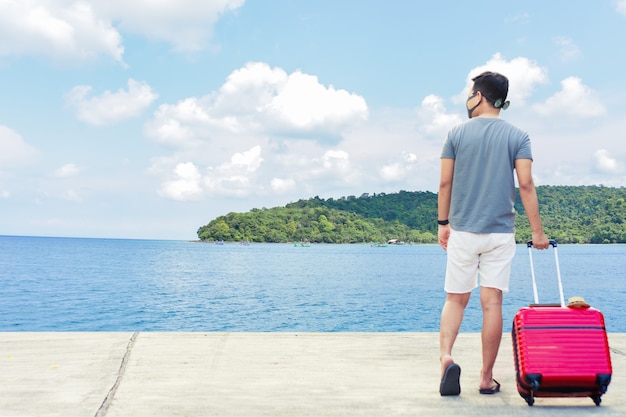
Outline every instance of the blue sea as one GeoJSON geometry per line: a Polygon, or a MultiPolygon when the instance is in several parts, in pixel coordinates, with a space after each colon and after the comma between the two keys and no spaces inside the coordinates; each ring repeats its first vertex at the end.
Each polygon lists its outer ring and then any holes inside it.
{"type": "MultiPolygon", "coordinates": [[[[445,297],[442,287],[446,255],[438,245],[392,245],[377,248],[367,245],[314,245],[299,248],[291,244],[218,244],[183,241],[131,240],[0,236],[0,331],[232,331],[373,332],[438,331],[440,310],[445,297]]],[[[604,313],[609,332],[626,332],[623,309],[626,298],[626,245],[558,245],[565,297],[581,296],[604,313]]],[[[534,301],[527,248],[520,244],[514,261],[510,291],[504,298],[505,331],[509,329],[516,310],[534,301]]],[[[541,302],[558,302],[559,298],[554,263],[554,250],[533,252],[541,302]]],[[[480,331],[482,318],[476,290],[465,315],[461,331],[480,331]]]]}

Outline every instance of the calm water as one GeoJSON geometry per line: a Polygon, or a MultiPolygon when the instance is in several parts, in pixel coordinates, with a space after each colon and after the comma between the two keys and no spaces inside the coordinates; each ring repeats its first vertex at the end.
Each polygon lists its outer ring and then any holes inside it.
{"type": "MultiPolygon", "coordinates": [[[[441,305],[445,296],[442,287],[446,253],[435,245],[372,247],[368,245],[314,245],[305,248],[284,244],[219,245],[193,242],[0,236],[0,331],[399,331],[437,331],[441,305]]],[[[560,245],[558,249],[566,297],[579,295],[604,312],[609,332],[626,332],[623,310],[626,292],[626,245],[560,245]]],[[[505,297],[505,326],[507,331],[516,309],[532,301],[532,290],[526,246],[519,246],[514,263],[511,290],[505,297]]],[[[558,301],[552,251],[533,251],[542,302],[558,301]]],[[[467,310],[462,331],[479,331],[481,316],[476,291],[467,310]]]]}

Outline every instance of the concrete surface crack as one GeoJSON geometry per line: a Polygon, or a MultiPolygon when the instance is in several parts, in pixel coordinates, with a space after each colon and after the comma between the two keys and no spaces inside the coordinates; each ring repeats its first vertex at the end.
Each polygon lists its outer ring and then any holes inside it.
{"type": "Polygon", "coordinates": [[[225,346],[228,340],[229,336],[230,333],[223,333],[221,337],[215,350],[215,352],[211,362],[210,368],[211,374],[213,374],[217,367],[219,363],[220,358],[222,355],[225,346]]]}
{"type": "Polygon", "coordinates": [[[626,356],[626,353],[617,349],[611,348],[610,347],[610,351],[614,354],[622,356],[626,356]]]}
{"type": "Polygon", "coordinates": [[[109,407],[113,400],[116,392],[121,382],[123,376],[125,372],[128,361],[133,348],[137,337],[139,333],[138,332],[134,332],[131,337],[127,346],[126,351],[122,359],[116,380],[104,399],[104,400],[97,411],[94,417],[105,417],[108,411],[109,407]]]}

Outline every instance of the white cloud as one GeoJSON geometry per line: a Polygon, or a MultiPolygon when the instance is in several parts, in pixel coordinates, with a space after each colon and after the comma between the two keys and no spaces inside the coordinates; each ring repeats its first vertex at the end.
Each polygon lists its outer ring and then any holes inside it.
{"type": "MultiPolygon", "coordinates": [[[[221,196],[242,198],[252,196],[284,195],[291,192],[314,192],[316,185],[347,187],[358,185],[364,178],[361,168],[352,164],[349,153],[340,149],[323,149],[323,147],[295,146],[290,153],[268,154],[270,159],[266,164],[261,146],[256,145],[243,152],[235,152],[227,162],[207,166],[203,173],[196,168],[197,164],[189,162],[187,171],[181,172],[181,164],[177,164],[173,176],[164,181],[159,192],[162,197],[179,200],[191,200],[203,197],[221,196]],[[321,151],[317,156],[309,154],[321,151]]],[[[161,176],[164,168],[173,162],[163,158],[154,162],[151,171],[153,175],[161,176]]],[[[411,154],[404,156],[405,163],[409,164],[416,156],[411,154]]],[[[376,167],[370,167],[371,175],[376,175],[376,167]]],[[[304,144],[301,140],[291,144],[304,144]]]]}
{"type": "Polygon", "coordinates": [[[429,95],[422,100],[421,106],[418,110],[418,119],[420,124],[419,129],[425,134],[432,137],[442,138],[449,129],[462,121],[458,114],[448,113],[444,104],[444,100],[436,95],[429,95]]]}
{"type": "Polygon", "coordinates": [[[95,9],[112,21],[116,21],[121,31],[135,33],[149,38],[167,42],[172,45],[175,50],[183,52],[193,52],[198,51],[206,47],[212,35],[214,25],[221,15],[239,8],[244,5],[244,0],[131,0],[92,0],[95,9]]]}
{"type": "Polygon", "coordinates": [[[273,190],[278,193],[283,193],[291,191],[295,189],[296,183],[294,179],[288,178],[274,178],[270,181],[270,185],[273,190]]]}
{"type": "Polygon", "coordinates": [[[622,171],[621,167],[619,163],[616,159],[611,157],[606,149],[599,149],[594,153],[595,163],[595,167],[602,172],[612,174],[617,174],[622,171]]]}
{"type": "Polygon", "coordinates": [[[234,11],[244,5],[244,0],[131,0],[94,0],[88,1],[47,0],[13,1],[0,1],[0,55],[31,56],[45,56],[57,60],[92,60],[100,56],[106,56],[123,63],[124,50],[122,33],[130,33],[168,43],[178,52],[194,52],[205,48],[210,41],[215,23],[225,13],[234,11]]]}
{"type": "Polygon", "coordinates": [[[81,170],[81,168],[80,168],[74,164],[70,163],[69,163],[60,167],[53,172],[53,175],[58,178],[65,178],[74,176],[78,174],[81,170]]]}
{"type": "Polygon", "coordinates": [[[626,15],[626,0],[619,0],[617,3],[617,11],[622,14],[626,15]]]}
{"type": "Polygon", "coordinates": [[[570,62],[578,59],[581,55],[581,51],[571,38],[564,37],[560,36],[553,39],[555,43],[559,49],[561,60],[565,62],[570,62]]]}
{"type": "Polygon", "coordinates": [[[561,82],[561,90],[550,97],[543,103],[534,105],[533,108],[536,112],[544,116],[563,115],[584,118],[592,118],[604,115],[606,112],[606,108],[595,92],[590,88],[582,83],[581,79],[577,77],[569,77],[561,82]]]}
{"type": "Polygon", "coordinates": [[[7,127],[0,125],[0,167],[5,168],[5,167],[23,165],[33,163],[39,155],[37,149],[33,147],[23,140],[21,136],[11,129],[7,127]]]}
{"type": "Polygon", "coordinates": [[[89,124],[101,126],[117,123],[138,116],[157,99],[158,94],[154,93],[152,89],[148,84],[130,79],[128,81],[128,90],[121,89],[114,93],[107,91],[100,96],[88,97],[92,90],[92,87],[83,85],[72,88],[65,96],[67,107],[73,109],[77,118],[89,124]]]}
{"type": "Polygon", "coordinates": [[[235,153],[231,159],[231,164],[227,167],[240,167],[244,168],[248,172],[255,172],[260,166],[263,160],[261,156],[261,146],[255,146],[249,150],[241,153],[235,153]]]}
{"type": "Polygon", "coordinates": [[[413,173],[417,166],[418,157],[412,153],[404,153],[400,160],[383,166],[379,172],[382,180],[386,182],[396,182],[406,180],[413,173]]]}
{"type": "Polygon", "coordinates": [[[327,149],[321,148],[322,156],[306,157],[299,169],[288,166],[284,167],[287,172],[291,172],[296,171],[295,176],[299,183],[305,183],[311,186],[322,183],[326,187],[351,187],[361,183],[364,178],[364,173],[360,164],[355,165],[349,152],[343,149],[327,149]]]}
{"type": "Polygon", "coordinates": [[[340,150],[330,149],[323,154],[321,158],[314,160],[319,165],[313,174],[320,175],[339,175],[348,174],[351,170],[350,156],[346,151],[340,150]]]}
{"type": "Polygon", "coordinates": [[[145,125],[145,134],[159,142],[176,146],[185,146],[194,143],[197,131],[200,135],[204,130],[202,126],[206,127],[213,124],[213,120],[206,112],[197,98],[189,98],[179,102],[175,105],[164,104],[160,106],[154,114],[154,120],[145,125]]]}
{"type": "Polygon", "coordinates": [[[204,185],[210,195],[244,197],[249,195],[253,184],[250,178],[246,175],[236,174],[229,175],[218,170],[217,171],[209,170],[209,174],[204,179],[204,185]]]}
{"type": "Polygon", "coordinates": [[[527,98],[531,95],[538,84],[546,83],[548,79],[546,69],[541,67],[536,63],[524,57],[518,57],[508,61],[499,53],[496,53],[487,63],[471,70],[468,75],[465,89],[457,96],[453,99],[457,103],[464,103],[467,97],[467,93],[471,88],[473,84],[472,79],[484,71],[492,71],[500,73],[506,76],[509,80],[509,93],[507,98],[511,101],[511,105],[524,105],[527,98]]]}
{"type": "Polygon", "coordinates": [[[393,163],[395,164],[386,165],[381,168],[380,173],[381,177],[386,181],[391,182],[400,180],[405,177],[403,167],[398,163],[393,163]]]}
{"type": "Polygon", "coordinates": [[[191,162],[177,164],[174,170],[174,179],[164,182],[159,191],[159,195],[171,199],[181,201],[198,199],[202,194],[202,190],[201,183],[202,177],[197,167],[191,162]]]}
{"type": "Polygon", "coordinates": [[[71,2],[56,0],[33,0],[29,1],[0,1],[0,55],[17,55],[46,56],[58,59],[93,59],[100,55],[105,55],[122,62],[123,47],[120,34],[112,25],[110,20],[100,18],[89,3],[79,1],[71,2]]]}
{"type": "Polygon", "coordinates": [[[349,154],[342,150],[329,150],[325,152],[321,159],[324,168],[331,168],[334,166],[341,168],[345,168],[349,163],[349,154]]]}
{"type": "Polygon", "coordinates": [[[218,91],[201,98],[187,98],[174,105],[161,105],[154,115],[154,119],[146,125],[146,134],[160,142],[184,146],[194,144],[198,138],[211,139],[228,134],[266,134],[312,138],[336,141],[344,131],[365,120],[368,116],[367,104],[361,96],[320,84],[317,78],[297,71],[290,74],[279,68],[270,68],[266,63],[249,63],[243,68],[233,71],[218,91]]]}
{"type": "Polygon", "coordinates": [[[247,151],[239,153],[235,153],[231,158],[230,162],[222,164],[215,168],[211,167],[207,170],[207,174],[202,181],[210,194],[215,194],[233,196],[244,196],[249,194],[255,186],[256,180],[256,173],[264,159],[261,156],[262,151],[261,147],[257,145],[247,151]]]}
{"type": "MultiPolygon", "coordinates": [[[[177,163],[173,172],[173,177],[163,182],[158,194],[166,198],[182,201],[198,199],[204,195],[241,196],[249,195],[256,188],[256,173],[264,160],[261,156],[262,150],[260,146],[255,146],[246,151],[233,153],[229,161],[214,167],[209,165],[206,170],[206,174],[202,174],[194,162],[177,163]]],[[[158,164],[167,164],[167,160],[158,160],[153,166],[151,171],[158,175],[161,170],[158,164]]]]}
{"type": "Polygon", "coordinates": [[[335,90],[332,86],[326,87],[320,84],[317,77],[296,71],[280,82],[277,93],[261,110],[273,118],[278,124],[282,124],[286,128],[306,131],[324,129],[322,130],[340,131],[344,126],[367,118],[367,107],[364,98],[349,93],[345,90],[335,90]]]}

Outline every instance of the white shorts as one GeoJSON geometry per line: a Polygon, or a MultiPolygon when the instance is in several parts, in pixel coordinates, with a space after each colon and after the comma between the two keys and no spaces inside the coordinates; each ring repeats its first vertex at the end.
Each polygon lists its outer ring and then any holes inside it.
{"type": "Polygon", "coordinates": [[[494,288],[507,292],[509,288],[510,275],[512,260],[515,254],[516,246],[514,233],[495,233],[481,234],[451,230],[447,250],[447,263],[444,290],[449,293],[468,293],[478,286],[478,278],[480,274],[480,286],[494,288]]]}

